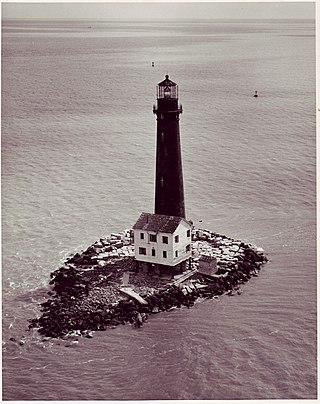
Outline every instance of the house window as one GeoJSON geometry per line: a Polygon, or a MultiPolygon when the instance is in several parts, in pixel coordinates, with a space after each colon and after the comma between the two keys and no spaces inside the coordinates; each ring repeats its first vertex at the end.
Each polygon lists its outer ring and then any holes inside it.
{"type": "Polygon", "coordinates": [[[144,233],[140,233],[140,239],[144,239],[144,233]]]}
{"type": "Polygon", "coordinates": [[[175,251],[175,257],[178,257],[178,251],[175,251]]]}
{"type": "Polygon", "coordinates": [[[139,247],[139,254],[142,255],[146,255],[146,248],[142,247],[139,247]]]}
{"type": "Polygon", "coordinates": [[[168,237],[166,236],[162,236],[162,241],[164,244],[168,244],[168,237]]]}
{"type": "Polygon", "coordinates": [[[163,258],[167,258],[167,251],[163,251],[163,258]]]}
{"type": "Polygon", "coordinates": [[[187,237],[190,237],[190,230],[191,229],[187,230],[187,237]]]}
{"type": "Polygon", "coordinates": [[[189,243],[186,247],[186,252],[189,252],[191,250],[191,246],[189,243]]]}
{"type": "Polygon", "coordinates": [[[156,242],[157,240],[157,236],[153,234],[150,234],[149,237],[150,242],[156,242]]]}
{"type": "Polygon", "coordinates": [[[176,243],[179,242],[179,235],[176,235],[175,237],[175,241],[176,243]]]}
{"type": "Polygon", "coordinates": [[[155,257],[156,253],[155,255],[155,250],[156,249],[152,248],[152,256],[155,257]]]}

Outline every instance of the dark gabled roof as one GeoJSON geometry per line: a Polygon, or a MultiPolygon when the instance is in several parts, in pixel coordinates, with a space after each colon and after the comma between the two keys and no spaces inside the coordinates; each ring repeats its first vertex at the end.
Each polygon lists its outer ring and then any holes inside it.
{"type": "Polygon", "coordinates": [[[161,81],[163,82],[158,83],[158,86],[176,86],[176,83],[172,82],[174,81],[169,80],[169,76],[167,74],[165,77],[165,80],[161,81]]]}
{"type": "Polygon", "coordinates": [[[174,232],[182,220],[187,224],[190,225],[192,224],[185,219],[180,217],[163,215],[148,213],[143,212],[133,227],[134,230],[143,230],[150,231],[158,233],[158,232],[169,233],[174,233],[174,232]]]}

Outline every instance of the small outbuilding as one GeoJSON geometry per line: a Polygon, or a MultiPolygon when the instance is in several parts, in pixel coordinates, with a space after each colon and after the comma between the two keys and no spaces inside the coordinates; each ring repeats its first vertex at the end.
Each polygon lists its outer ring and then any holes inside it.
{"type": "Polygon", "coordinates": [[[212,275],[216,273],[218,269],[217,266],[217,260],[215,257],[208,255],[201,255],[199,261],[199,267],[198,272],[205,275],[212,275]]]}

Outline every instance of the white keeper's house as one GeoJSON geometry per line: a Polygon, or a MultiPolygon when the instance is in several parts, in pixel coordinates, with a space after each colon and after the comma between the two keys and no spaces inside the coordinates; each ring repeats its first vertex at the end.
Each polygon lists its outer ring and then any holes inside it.
{"type": "Polygon", "coordinates": [[[142,213],[133,227],[134,235],[135,257],[139,267],[145,262],[149,270],[153,268],[158,269],[162,272],[166,269],[170,269],[172,273],[176,272],[178,273],[183,272],[186,266],[186,262],[191,258],[191,239],[192,223],[181,217],[147,213],[142,213]]]}

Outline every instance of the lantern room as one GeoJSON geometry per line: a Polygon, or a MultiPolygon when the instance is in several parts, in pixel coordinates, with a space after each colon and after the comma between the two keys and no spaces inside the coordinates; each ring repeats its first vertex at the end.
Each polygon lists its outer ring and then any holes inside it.
{"type": "Polygon", "coordinates": [[[178,86],[173,81],[169,80],[169,75],[165,75],[165,80],[159,83],[157,87],[157,99],[178,99],[178,86]]]}

